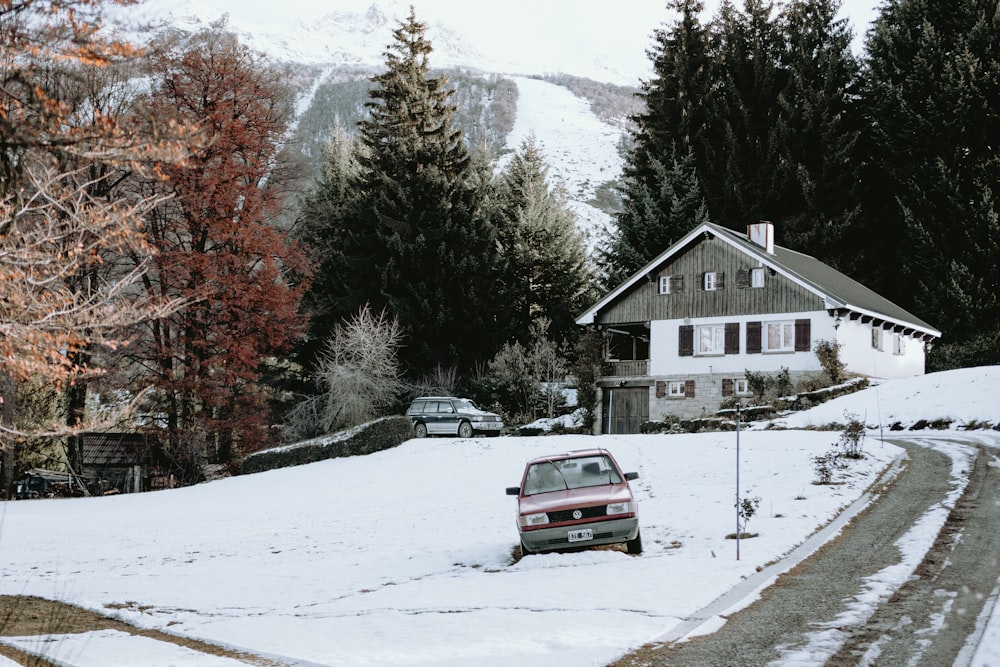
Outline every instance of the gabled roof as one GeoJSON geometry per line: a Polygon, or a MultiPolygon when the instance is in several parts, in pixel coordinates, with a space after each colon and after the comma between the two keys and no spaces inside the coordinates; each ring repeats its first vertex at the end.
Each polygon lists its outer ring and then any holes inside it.
{"type": "Polygon", "coordinates": [[[846,310],[897,324],[931,337],[940,337],[941,332],[897,305],[839,271],[810,256],[775,245],[773,254],[750,240],[745,235],[705,221],[638,271],[577,318],[576,322],[581,325],[592,324],[599,312],[617,299],[648,274],[674,256],[683,253],[690,243],[703,234],[709,234],[723,241],[822,298],[828,310],[846,310]]]}

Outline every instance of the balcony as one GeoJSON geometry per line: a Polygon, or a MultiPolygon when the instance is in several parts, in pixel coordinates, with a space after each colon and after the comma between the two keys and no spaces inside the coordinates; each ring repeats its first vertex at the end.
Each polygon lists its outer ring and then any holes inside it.
{"type": "Polygon", "coordinates": [[[606,361],[603,370],[606,377],[640,377],[648,375],[648,360],[615,360],[613,361],[606,361]]]}

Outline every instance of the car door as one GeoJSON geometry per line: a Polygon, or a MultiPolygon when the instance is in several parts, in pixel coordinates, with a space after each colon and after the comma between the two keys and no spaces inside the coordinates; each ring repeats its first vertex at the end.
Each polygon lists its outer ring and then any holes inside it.
{"type": "Polygon", "coordinates": [[[458,420],[456,411],[451,401],[438,401],[437,406],[436,420],[437,433],[453,435],[458,433],[458,420]]]}

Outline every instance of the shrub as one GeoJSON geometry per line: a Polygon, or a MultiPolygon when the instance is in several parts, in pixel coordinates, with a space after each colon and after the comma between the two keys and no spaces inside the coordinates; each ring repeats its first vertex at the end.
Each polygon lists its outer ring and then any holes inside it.
{"type": "Polygon", "coordinates": [[[368,454],[392,448],[413,437],[412,423],[408,417],[398,415],[379,419],[333,435],[315,439],[292,445],[260,451],[247,456],[242,460],[240,472],[246,474],[310,463],[333,458],[368,454]]]}
{"type": "Polygon", "coordinates": [[[815,346],[815,353],[821,366],[832,384],[840,384],[845,378],[846,370],[846,366],[840,357],[840,352],[842,344],[820,339],[815,346]]]}
{"type": "Polygon", "coordinates": [[[741,537],[746,536],[750,536],[745,532],[749,521],[756,513],[761,501],[760,497],[743,497],[736,502],[738,521],[738,529],[741,537]]]}
{"type": "Polygon", "coordinates": [[[855,415],[845,412],[846,425],[840,436],[838,443],[843,449],[844,454],[847,458],[858,459],[864,458],[863,451],[863,444],[866,428],[864,423],[857,419],[855,415]]]}

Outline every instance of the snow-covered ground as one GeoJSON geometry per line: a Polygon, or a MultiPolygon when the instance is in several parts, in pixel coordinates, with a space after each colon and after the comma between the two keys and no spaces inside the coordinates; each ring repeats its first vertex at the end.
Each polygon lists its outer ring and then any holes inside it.
{"type": "MultiPolygon", "coordinates": [[[[510,437],[464,440],[453,438],[411,440],[390,451],[233,478],[182,489],[118,497],[8,502],[0,506],[0,592],[62,599],[137,624],[270,656],[278,664],[315,666],[604,665],[636,646],[674,633],[699,634],[718,626],[726,608],[713,613],[700,628],[685,622],[729,590],[740,591],[727,609],[745,605],[775,574],[757,569],[779,559],[778,568],[790,566],[789,553],[846,507],[860,508],[863,491],[901,452],[869,434],[866,460],[855,464],[839,486],[816,486],[811,456],[824,452],[837,438],[836,432],[743,430],[740,436],[740,496],[759,496],[762,504],[747,528],[760,536],[737,543],[725,536],[735,531],[736,434],[510,437]],[[532,556],[515,562],[514,500],[503,489],[518,483],[524,461],[536,455],[596,445],[608,447],[625,467],[641,474],[636,483],[645,552],[636,558],[616,549],[532,556]]],[[[877,403],[882,413],[901,420],[955,415],[967,419],[1000,422],[1000,366],[893,381],[784,420],[817,423],[828,421],[822,412],[877,403]]],[[[193,656],[186,649],[107,631],[77,636],[3,641],[42,652],[69,667],[102,667],[106,665],[229,665],[234,660],[193,656]]],[[[901,548],[906,563],[917,562],[944,520],[942,510],[916,525],[901,548]]],[[[975,665],[995,664],[1000,647],[1000,620],[987,627],[975,665]]],[[[966,450],[925,433],[918,436],[954,455],[956,495],[964,484],[966,450]]],[[[906,581],[905,567],[867,586],[887,590],[906,581]]],[[[970,435],[1000,446],[1000,433],[981,430],[970,435]]],[[[808,656],[822,656],[829,647],[818,637],[808,656]]],[[[819,541],[838,531],[837,522],[819,541]]]]}

